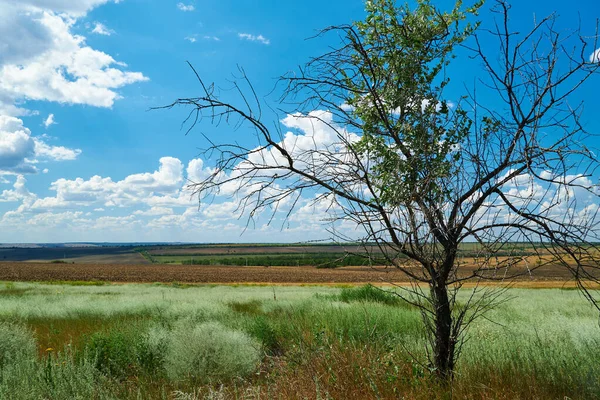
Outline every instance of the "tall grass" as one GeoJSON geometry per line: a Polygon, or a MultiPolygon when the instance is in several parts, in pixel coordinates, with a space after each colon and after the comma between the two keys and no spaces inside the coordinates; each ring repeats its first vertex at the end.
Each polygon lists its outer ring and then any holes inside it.
{"type": "MultiPolygon", "coordinates": [[[[424,335],[419,313],[394,295],[371,286],[353,288],[309,287],[194,286],[136,285],[75,286],[15,283],[0,292],[0,377],[0,398],[93,398],[173,398],[218,398],[325,398],[344,399],[397,398],[418,399],[443,398],[448,394],[428,378],[424,335]],[[52,343],[53,350],[45,352],[45,344],[52,343]]],[[[458,365],[453,390],[455,398],[479,399],[552,398],[599,398],[600,389],[600,330],[597,313],[576,291],[553,289],[535,290],[511,289],[508,294],[511,299],[471,326],[458,365]]]]}
{"type": "Polygon", "coordinates": [[[36,343],[31,331],[23,326],[8,322],[0,323],[0,371],[13,365],[21,364],[34,358],[36,353],[36,343]]]}

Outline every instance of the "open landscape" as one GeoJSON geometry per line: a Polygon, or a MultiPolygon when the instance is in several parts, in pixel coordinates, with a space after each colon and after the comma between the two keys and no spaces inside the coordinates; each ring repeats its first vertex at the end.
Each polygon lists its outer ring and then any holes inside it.
{"type": "Polygon", "coordinates": [[[600,400],[600,157],[600,1],[516,0],[305,0],[299,1],[99,0],[0,0],[0,400],[600,400]]]}

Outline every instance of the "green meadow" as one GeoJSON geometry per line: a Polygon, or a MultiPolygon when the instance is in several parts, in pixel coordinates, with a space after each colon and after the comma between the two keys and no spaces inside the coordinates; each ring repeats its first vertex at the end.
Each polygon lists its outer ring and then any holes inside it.
{"type": "MultiPolygon", "coordinates": [[[[510,289],[506,294],[506,301],[470,326],[451,389],[437,386],[429,375],[426,360],[426,342],[419,312],[396,296],[373,287],[269,286],[199,286],[152,284],[53,284],[0,282],[0,399],[15,399],[380,399],[397,398],[416,399],[447,398],[490,399],[594,399],[600,397],[600,330],[598,314],[577,291],[556,289],[510,289]]],[[[470,291],[461,294],[465,300],[470,291]]]]}

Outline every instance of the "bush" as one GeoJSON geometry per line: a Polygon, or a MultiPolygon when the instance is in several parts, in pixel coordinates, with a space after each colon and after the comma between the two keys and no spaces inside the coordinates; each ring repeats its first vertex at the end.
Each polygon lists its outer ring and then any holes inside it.
{"type": "Polygon", "coordinates": [[[398,296],[369,284],[355,288],[343,288],[339,296],[340,300],[346,303],[364,301],[380,303],[390,305],[397,305],[401,304],[401,300],[398,296]]]}
{"type": "Polygon", "coordinates": [[[165,328],[161,326],[151,326],[138,347],[138,361],[141,368],[148,373],[152,374],[156,374],[163,370],[165,359],[166,351],[169,341],[169,331],[165,328]]]}
{"type": "Polygon", "coordinates": [[[140,338],[137,338],[130,334],[123,332],[114,330],[106,332],[97,332],[89,337],[86,349],[88,357],[92,357],[93,363],[98,370],[107,375],[117,379],[121,379],[125,378],[133,373],[137,363],[137,351],[140,338]]]}
{"type": "Polygon", "coordinates": [[[247,376],[255,370],[260,360],[260,344],[255,340],[243,332],[230,329],[217,322],[207,322],[199,325],[179,324],[172,332],[165,363],[168,376],[174,380],[188,377],[202,381],[224,380],[239,377],[247,376]]]}
{"type": "Polygon", "coordinates": [[[21,362],[35,359],[36,355],[36,342],[31,331],[24,327],[13,323],[3,322],[0,325],[0,370],[10,364],[17,364],[21,362]]]}

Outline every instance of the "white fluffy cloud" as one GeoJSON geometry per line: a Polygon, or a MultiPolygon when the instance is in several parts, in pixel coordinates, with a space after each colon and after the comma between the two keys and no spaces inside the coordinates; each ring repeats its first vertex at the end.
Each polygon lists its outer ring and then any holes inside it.
{"type": "Polygon", "coordinates": [[[212,170],[209,168],[204,168],[204,163],[202,159],[198,158],[192,160],[189,162],[186,170],[189,183],[198,183],[207,178],[212,170]]]}
{"type": "Polygon", "coordinates": [[[180,10],[185,12],[194,11],[195,9],[194,5],[190,4],[187,5],[183,3],[179,2],[178,4],[177,2],[177,8],[180,10]]]}
{"type": "Polygon", "coordinates": [[[260,34],[259,35],[255,35],[247,33],[238,33],[238,37],[243,40],[254,41],[259,42],[263,44],[268,45],[270,44],[270,40],[260,34]]]}
{"type": "Polygon", "coordinates": [[[73,149],[67,148],[63,146],[51,146],[47,144],[38,138],[34,138],[35,148],[35,155],[38,157],[44,157],[51,160],[58,161],[68,161],[75,160],[81,153],[81,149],[73,149]]]}
{"type": "Polygon", "coordinates": [[[0,195],[0,202],[12,202],[21,201],[35,196],[26,188],[26,180],[23,175],[19,175],[16,180],[13,186],[13,190],[4,190],[0,195]]]}
{"type": "Polygon", "coordinates": [[[78,17],[82,16],[90,10],[100,5],[111,2],[118,3],[122,0],[79,0],[75,1],[71,0],[21,0],[17,1],[11,0],[0,0],[0,5],[3,7],[15,6],[16,2],[20,9],[29,10],[52,10],[57,13],[65,14],[74,17],[78,17]]]}
{"type": "MultiPolygon", "coordinates": [[[[142,73],[124,71],[126,66],[104,52],[94,49],[87,45],[83,36],[73,34],[71,30],[75,23],[91,9],[110,0],[82,0],[78,1],[60,0],[0,0],[0,174],[15,174],[34,173],[38,162],[46,160],[62,161],[76,159],[81,150],[51,145],[43,138],[34,136],[18,117],[37,113],[26,108],[28,100],[49,101],[70,104],[83,104],[102,107],[111,107],[120,96],[116,90],[122,86],[147,79],[142,73]]],[[[55,123],[54,114],[49,114],[42,124],[47,128],[55,123]]],[[[96,24],[96,33],[108,33],[107,28],[100,24],[96,24]]]]}
{"type": "Polygon", "coordinates": [[[52,38],[48,50],[32,58],[25,64],[4,64],[0,69],[0,91],[9,94],[14,100],[45,100],[73,104],[85,104],[102,107],[110,107],[119,96],[115,90],[121,86],[148,79],[138,72],[126,72],[113,67],[119,64],[109,55],[85,45],[84,37],[70,34],[70,28],[75,20],[66,20],[60,16],[45,12],[39,16],[39,23],[48,29],[52,38]]]}
{"type": "Polygon", "coordinates": [[[78,149],[71,149],[61,146],[53,146],[44,142],[42,138],[32,136],[30,130],[23,125],[23,121],[19,118],[0,115],[0,175],[7,174],[18,174],[33,173],[37,172],[36,164],[41,161],[57,161],[74,160],[82,151],[78,149]]]}
{"type": "Polygon", "coordinates": [[[47,128],[52,125],[56,124],[54,117],[54,114],[49,114],[45,121],[44,122],[44,126],[47,128]]]}
{"type": "Polygon", "coordinates": [[[143,204],[152,196],[161,195],[171,195],[176,194],[180,191],[183,179],[183,165],[180,160],[170,157],[164,157],[159,160],[160,164],[159,169],[151,173],[147,172],[130,175],[119,181],[114,181],[109,177],[94,176],[87,180],[80,178],[72,180],[61,178],[51,184],[50,189],[56,192],[56,196],[39,199],[32,204],[32,208],[47,209],[78,206],[102,205],[107,207],[118,206],[127,206],[143,204]]]}
{"type": "Polygon", "coordinates": [[[45,100],[71,104],[84,104],[109,108],[120,95],[115,91],[124,85],[147,80],[143,73],[124,71],[125,65],[104,52],[93,49],[87,45],[83,36],[72,34],[71,29],[78,19],[93,7],[108,2],[104,0],[67,1],[63,0],[28,0],[19,2],[0,0],[0,114],[16,116],[23,115],[28,112],[15,104],[30,100],[45,100]]]}
{"type": "Polygon", "coordinates": [[[105,36],[110,36],[115,33],[115,31],[111,29],[110,29],[103,24],[98,22],[95,22],[94,27],[91,32],[97,34],[105,36]]]}

